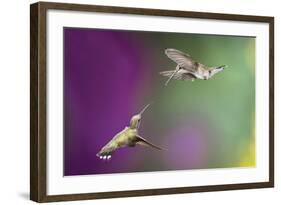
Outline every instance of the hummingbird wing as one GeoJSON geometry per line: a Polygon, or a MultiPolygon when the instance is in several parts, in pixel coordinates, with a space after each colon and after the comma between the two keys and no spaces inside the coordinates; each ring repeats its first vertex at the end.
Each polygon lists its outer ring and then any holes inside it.
{"type": "Polygon", "coordinates": [[[173,61],[177,63],[180,67],[185,69],[191,72],[196,72],[198,68],[199,63],[193,60],[191,56],[188,54],[182,52],[178,50],[171,48],[167,48],[169,49],[165,49],[165,53],[169,59],[170,58],[173,61]]]}
{"type": "Polygon", "coordinates": [[[150,147],[160,150],[161,150],[163,149],[149,142],[140,136],[138,134],[136,137],[136,144],[150,147]]]}

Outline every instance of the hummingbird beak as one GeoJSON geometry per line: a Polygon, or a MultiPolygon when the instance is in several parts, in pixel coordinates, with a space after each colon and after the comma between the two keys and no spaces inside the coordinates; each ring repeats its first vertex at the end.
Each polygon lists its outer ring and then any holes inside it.
{"type": "Polygon", "coordinates": [[[146,105],[139,114],[140,115],[142,115],[145,111],[150,105],[152,103],[150,103],[146,105]]]}

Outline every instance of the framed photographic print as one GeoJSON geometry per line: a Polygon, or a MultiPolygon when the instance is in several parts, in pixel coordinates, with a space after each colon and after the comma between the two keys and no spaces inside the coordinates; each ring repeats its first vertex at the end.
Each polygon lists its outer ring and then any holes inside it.
{"type": "Polygon", "coordinates": [[[147,9],[39,2],[31,5],[30,43],[31,80],[30,199],[39,202],[44,202],[167,194],[274,187],[274,17],[147,9]]]}

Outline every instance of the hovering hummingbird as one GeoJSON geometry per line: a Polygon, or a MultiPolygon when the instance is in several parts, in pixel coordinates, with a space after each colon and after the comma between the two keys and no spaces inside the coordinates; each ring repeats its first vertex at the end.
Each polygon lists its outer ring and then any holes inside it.
{"type": "Polygon", "coordinates": [[[117,149],[124,147],[134,147],[137,145],[141,145],[150,147],[155,148],[161,150],[161,148],[149,142],[143,138],[138,134],[138,129],[140,125],[141,117],[141,116],[144,112],[150,105],[151,104],[149,104],[144,107],[140,113],[135,115],[131,118],[129,127],[125,127],[122,131],[118,133],[95,155],[101,159],[107,160],[111,159],[111,156],[113,152],[117,149]]]}
{"type": "Polygon", "coordinates": [[[217,73],[222,71],[223,69],[227,67],[224,65],[216,67],[209,67],[198,62],[193,59],[192,58],[189,54],[184,53],[178,50],[170,48],[166,49],[165,48],[165,53],[167,56],[169,58],[176,63],[177,63],[175,70],[165,71],[159,73],[164,76],[168,77],[170,78],[166,81],[165,86],[167,86],[169,82],[172,78],[178,80],[189,80],[193,81],[196,79],[207,80],[213,76],[217,73]]]}

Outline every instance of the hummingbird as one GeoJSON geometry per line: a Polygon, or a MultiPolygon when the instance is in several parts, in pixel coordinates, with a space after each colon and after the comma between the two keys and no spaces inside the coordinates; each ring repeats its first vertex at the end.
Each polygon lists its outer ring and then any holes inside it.
{"type": "Polygon", "coordinates": [[[162,150],[161,148],[149,142],[138,134],[138,130],[139,128],[142,115],[146,109],[151,105],[149,104],[143,108],[141,112],[133,116],[130,121],[130,125],[118,133],[95,155],[101,159],[106,160],[107,160],[111,159],[112,153],[116,150],[123,147],[134,147],[137,145],[141,145],[146,146],[160,150],[162,150]]]}
{"type": "Polygon", "coordinates": [[[160,74],[164,76],[169,77],[167,81],[165,82],[165,86],[167,86],[169,82],[172,78],[178,80],[189,80],[193,81],[196,79],[207,80],[212,77],[217,73],[221,72],[226,67],[225,65],[212,67],[209,67],[200,63],[196,61],[188,54],[172,48],[168,48],[164,50],[168,58],[169,58],[177,64],[175,70],[172,70],[160,72],[160,74]]]}

